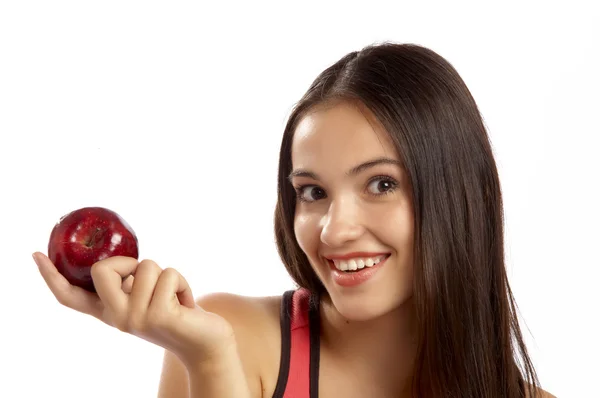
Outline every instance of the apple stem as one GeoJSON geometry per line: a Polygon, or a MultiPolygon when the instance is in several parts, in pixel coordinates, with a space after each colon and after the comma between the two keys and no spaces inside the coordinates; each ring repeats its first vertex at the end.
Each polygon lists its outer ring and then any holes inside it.
{"type": "Polygon", "coordinates": [[[96,228],[96,230],[93,235],[90,239],[88,245],[86,246],[90,247],[93,247],[95,243],[95,239],[98,234],[101,230],[100,228],[96,228]]]}

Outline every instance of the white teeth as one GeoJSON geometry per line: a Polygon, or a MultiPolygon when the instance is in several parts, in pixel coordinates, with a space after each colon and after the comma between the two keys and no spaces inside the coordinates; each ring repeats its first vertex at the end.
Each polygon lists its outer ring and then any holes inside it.
{"type": "Polygon", "coordinates": [[[348,263],[348,269],[354,271],[358,269],[358,266],[355,260],[349,260],[348,263]]]}
{"type": "Polygon", "coordinates": [[[387,255],[380,255],[380,256],[368,258],[358,258],[347,260],[333,260],[335,266],[338,270],[345,271],[353,271],[367,267],[371,267],[377,264],[381,261],[386,258],[387,255]]]}

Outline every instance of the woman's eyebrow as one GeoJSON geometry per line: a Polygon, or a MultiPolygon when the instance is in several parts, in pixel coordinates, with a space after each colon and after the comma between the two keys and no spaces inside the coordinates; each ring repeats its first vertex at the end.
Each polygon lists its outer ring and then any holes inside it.
{"type": "MultiPolygon", "coordinates": [[[[385,157],[381,157],[364,162],[358,165],[346,172],[346,176],[354,176],[370,168],[380,164],[393,164],[403,168],[403,165],[401,161],[385,157]]],[[[287,179],[291,181],[295,177],[308,177],[316,180],[320,180],[319,176],[315,173],[309,170],[305,169],[298,169],[291,172],[287,179]]]]}

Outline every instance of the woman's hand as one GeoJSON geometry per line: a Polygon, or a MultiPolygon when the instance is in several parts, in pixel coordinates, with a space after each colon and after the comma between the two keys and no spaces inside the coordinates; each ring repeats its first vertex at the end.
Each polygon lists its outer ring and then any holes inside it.
{"type": "Polygon", "coordinates": [[[118,256],[108,258],[98,262],[92,266],[91,272],[97,295],[69,283],[57,270],[49,258],[37,251],[33,256],[45,281],[59,303],[80,312],[91,315],[109,325],[160,346],[174,353],[189,368],[196,368],[202,364],[217,361],[224,355],[230,355],[235,346],[235,340],[232,327],[225,319],[216,314],[205,311],[196,304],[188,283],[179,272],[172,268],[161,269],[156,263],[150,260],[138,261],[134,258],[118,256]]]}

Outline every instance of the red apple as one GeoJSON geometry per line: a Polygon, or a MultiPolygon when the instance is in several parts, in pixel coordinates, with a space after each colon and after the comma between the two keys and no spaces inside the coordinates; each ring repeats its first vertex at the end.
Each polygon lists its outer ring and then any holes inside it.
{"type": "Polygon", "coordinates": [[[55,265],[60,273],[73,285],[78,286],[92,292],[96,292],[91,275],[91,266],[99,261],[112,256],[126,256],[138,259],[138,243],[137,236],[127,222],[114,211],[100,207],[86,207],[74,211],[63,216],[54,227],[51,233],[48,248],[48,256],[55,265]]]}

